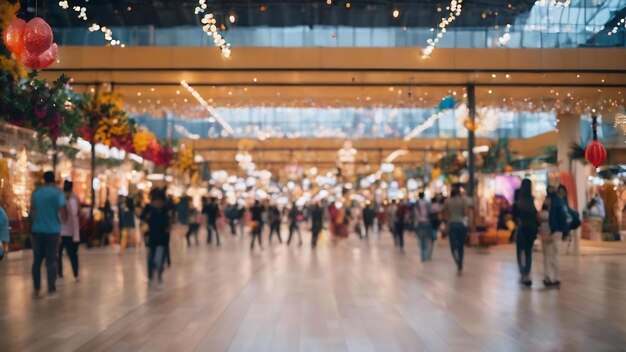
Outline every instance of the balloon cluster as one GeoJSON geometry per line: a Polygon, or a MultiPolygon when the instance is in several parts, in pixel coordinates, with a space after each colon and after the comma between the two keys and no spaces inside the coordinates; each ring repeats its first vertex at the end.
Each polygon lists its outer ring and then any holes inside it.
{"type": "Polygon", "coordinates": [[[3,41],[8,50],[13,54],[26,66],[34,70],[39,70],[47,68],[55,62],[58,56],[58,48],[57,44],[53,42],[53,35],[52,30],[45,20],[39,17],[35,17],[27,23],[23,19],[15,18],[3,34],[3,41]]]}

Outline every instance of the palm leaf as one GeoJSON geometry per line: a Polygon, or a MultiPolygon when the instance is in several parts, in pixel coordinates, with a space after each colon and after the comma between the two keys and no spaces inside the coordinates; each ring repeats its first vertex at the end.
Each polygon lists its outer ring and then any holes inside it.
{"type": "Polygon", "coordinates": [[[568,156],[570,160],[574,161],[574,160],[582,162],[585,164],[587,163],[585,157],[585,150],[580,144],[573,142],[569,147],[568,156]]]}

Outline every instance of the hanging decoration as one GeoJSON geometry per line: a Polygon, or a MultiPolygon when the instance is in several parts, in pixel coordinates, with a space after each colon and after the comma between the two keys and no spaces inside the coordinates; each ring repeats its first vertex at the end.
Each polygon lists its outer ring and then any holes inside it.
{"type": "Polygon", "coordinates": [[[615,120],[614,127],[619,128],[620,128],[623,134],[626,134],[626,114],[625,114],[622,112],[617,112],[615,116],[615,120]]]}
{"type": "MultiPolygon", "coordinates": [[[[127,46],[119,40],[114,38],[112,30],[95,22],[93,22],[88,28],[88,32],[102,32],[106,41],[112,46],[119,46],[123,48],[127,46]]],[[[85,7],[77,6],[70,7],[68,0],[61,0],[58,4],[61,8],[67,11],[73,11],[79,14],[76,16],[84,21],[88,21],[87,10],[85,7]]]]}
{"type": "Polygon", "coordinates": [[[3,76],[2,83],[4,90],[0,96],[0,119],[17,126],[29,128],[35,130],[40,138],[48,137],[54,141],[62,135],[71,135],[81,123],[81,113],[79,107],[81,103],[80,96],[74,93],[69,84],[69,78],[63,75],[58,79],[50,83],[36,78],[36,72],[32,72],[27,78],[20,81],[6,80],[7,76],[3,76]]]}
{"type": "Polygon", "coordinates": [[[2,33],[3,42],[4,46],[0,45],[0,83],[6,95],[7,87],[15,84],[21,77],[25,77],[27,73],[20,62],[13,57],[19,57],[19,55],[12,56],[13,51],[21,54],[23,50],[23,40],[22,36],[24,27],[26,23],[22,20],[16,21],[16,14],[20,7],[19,1],[0,1],[0,30],[2,33]],[[15,28],[10,26],[14,24],[15,28]]]}
{"type": "Polygon", "coordinates": [[[35,17],[27,23],[23,20],[18,18],[14,18],[11,23],[3,32],[3,41],[8,50],[26,66],[33,70],[39,70],[47,68],[57,60],[58,54],[58,47],[53,41],[53,35],[52,30],[45,20],[39,17],[35,17]]]}
{"type": "Polygon", "coordinates": [[[597,116],[593,115],[592,118],[592,128],[593,138],[591,142],[587,146],[585,150],[585,159],[597,168],[606,160],[607,156],[607,152],[605,148],[602,143],[598,141],[597,130],[598,124],[597,120],[597,116]]]}
{"type": "Polygon", "coordinates": [[[450,12],[447,18],[442,18],[438,25],[438,28],[433,28],[430,30],[437,33],[435,38],[431,38],[427,40],[427,45],[422,51],[422,58],[424,59],[430,57],[430,56],[441,39],[447,31],[446,27],[455,21],[457,17],[461,15],[462,11],[462,0],[451,0],[449,8],[450,12]]]}
{"type": "Polygon", "coordinates": [[[24,20],[18,18],[14,18],[7,28],[3,32],[3,40],[5,45],[9,51],[17,56],[21,55],[24,49],[24,43],[23,36],[26,23],[24,20]]]}
{"type": "Polygon", "coordinates": [[[198,0],[198,5],[193,12],[197,15],[202,13],[205,15],[201,18],[201,22],[203,25],[202,30],[210,37],[212,37],[215,46],[220,48],[222,56],[225,58],[230,58],[231,51],[230,48],[230,43],[227,43],[223,36],[218,32],[217,21],[213,13],[206,13],[208,6],[205,0],[198,0]]]}
{"type": "Polygon", "coordinates": [[[79,133],[82,138],[92,143],[100,143],[109,146],[113,146],[121,149],[131,151],[133,143],[132,134],[135,128],[134,120],[130,119],[123,110],[123,104],[120,95],[112,93],[98,93],[85,95],[85,114],[87,118],[86,124],[80,129],[79,133]]]}
{"type": "Polygon", "coordinates": [[[193,175],[199,171],[199,167],[195,162],[195,156],[196,152],[193,148],[189,148],[184,145],[181,145],[178,151],[176,160],[173,165],[175,169],[183,174],[187,175],[191,178],[193,178],[193,175]]]}
{"type": "Polygon", "coordinates": [[[211,118],[215,119],[222,127],[224,132],[227,134],[234,134],[234,130],[208,102],[191,86],[184,80],[183,79],[180,83],[209,113],[211,118]]]}
{"type": "Polygon", "coordinates": [[[133,136],[133,149],[136,154],[141,154],[147,151],[149,146],[152,141],[156,140],[156,136],[151,132],[147,130],[141,129],[136,132],[133,136]]]}
{"type": "Polygon", "coordinates": [[[431,116],[427,119],[421,124],[417,126],[404,137],[404,141],[408,141],[414,138],[420,134],[427,129],[433,126],[435,122],[444,116],[446,111],[455,107],[456,101],[453,96],[447,96],[442,99],[438,105],[438,111],[431,116]]]}

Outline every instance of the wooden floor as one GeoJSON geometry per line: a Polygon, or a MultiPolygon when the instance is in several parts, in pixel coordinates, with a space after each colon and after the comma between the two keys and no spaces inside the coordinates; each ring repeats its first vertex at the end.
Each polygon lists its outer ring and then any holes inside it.
{"type": "MultiPolygon", "coordinates": [[[[624,351],[626,347],[626,255],[562,257],[562,290],[522,289],[517,284],[517,271],[512,247],[504,246],[488,249],[468,249],[464,276],[457,277],[446,243],[437,243],[433,263],[420,263],[415,239],[409,236],[406,255],[397,254],[387,234],[383,238],[363,241],[352,238],[334,247],[327,242],[313,252],[307,242],[303,247],[277,245],[250,254],[247,240],[227,236],[221,248],[202,246],[187,249],[178,239],[173,245],[173,266],[165,274],[165,287],[160,291],[149,291],[145,277],[144,250],[131,250],[121,256],[108,250],[81,250],[81,282],[75,283],[69,276],[61,280],[58,299],[31,299],[30,257],[0,263],[0,351],[307,351],[624,351]]],[[[542,263],[540,253],[535,253],[534,275],[536,284],[541,280],[542,263]]]]}

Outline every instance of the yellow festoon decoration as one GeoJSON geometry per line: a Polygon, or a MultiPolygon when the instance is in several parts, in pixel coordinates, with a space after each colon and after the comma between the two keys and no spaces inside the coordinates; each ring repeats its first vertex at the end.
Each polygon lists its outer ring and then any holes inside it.
{"type": "Polygon", "coordinates": [[[131,131],[130,121],[123,109],[123,102],[119,94],[107,92],[108,93],[96,93],[89,102],[85,109],[91,120],[95,122],[95,127],[92,123],[93,133],[93,140],[104,145],[111,146],[113,139],[120,141],[130,137],[131,131]]]}
{"type": "Polygon", "coordinates": [[[4,0],[0,2],[0,30],[5,30],[12,22],[15,19],[16,15],[20,8],[20,2],[18,1],[13,4],[9,3],[9,1],[4,0]]]}
{"type": "Polygon", "coordinates": [[[136,153],[140,154],[146,151],[149,145],[152,140],[156,139],[156,136],[152,132],[145,130],[138,130],[133,136],[133,149],[136,153]]]}
{"type": "Polygon", "coordinates": [[[128,118],[120,116],[111,118],[102,116],[99,121],[97,129],[94,138],[95,142],[101,143],[105,145],[110,146],[112,143],[113,138],[123,138],[130,134],[130,129],[128,123],[128,118]]]}
{"type": "Polygon", "coordinates": [[[181,145],[178,152],[178,156],[175,165],[176,168],[184,172],[188,172],[192,173],[198,170],[198,166],[196,164],[194,160],[195,155],[195,151],[191,148],[181,145]]]}

